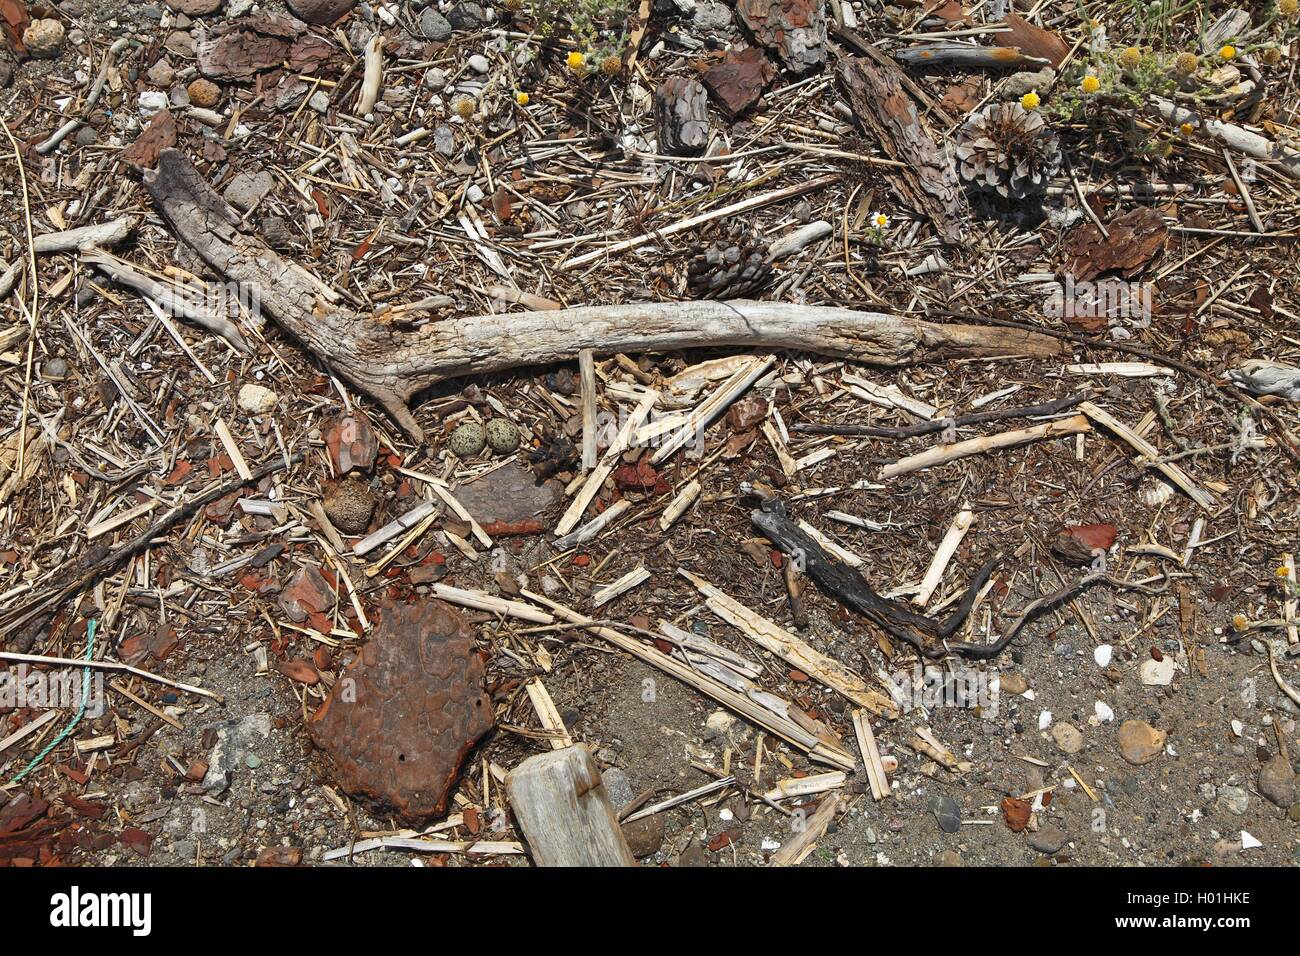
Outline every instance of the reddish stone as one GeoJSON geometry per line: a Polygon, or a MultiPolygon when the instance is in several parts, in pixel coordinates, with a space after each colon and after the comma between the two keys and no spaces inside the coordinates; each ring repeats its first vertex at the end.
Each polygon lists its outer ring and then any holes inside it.
{"type": "Polygon", "coordinates": [[[484,669],[469,627],[458,610],[438,600],[404,604],[388,600],[380,608],[380,624],[353,664],[344,670],[308,727],[313,741],[324,752],[340,787],[382,813],[393,813],[406,822],[420,823],[443,814],[463,761],[475,744],[494,726],[492,704],[484,689],[484,669]]]}
{"type": "Polygon", "coordinates": [[[269,847],[259,851],[255,863],[255,867],[294,867],[301,866],[303,857],[302,849],[297,847],[269,847]]]}
{"type": "Polygon", "coordinates": [[[210,764],[206,759],[197,758],[190,766],[185,775],[185,779],[192,782],[200,782],[206,777],[210,764]]]}
{"type": "Polygon", "coordinates": [[[360,416],[338,416],[325,423],[323,434],[330,457],[338,475],[344,475],[354,470],[368,471],[374,465],[379,449],[377,437],[368,422],[360,416]]]}
{"type": "Polygon", "coordinates": [[[776,69],[760,48],[750,47],[737,52],[730,52],[703,75],[702,81],[717,104],[731,118],[735,118],[758,103],[764,91],[776,74],[776,69]]]}
{"type": "Polygon", "coordinates": [[[1001,806],[1004,816],[1004,820],[1008,828],[1014,832],[1022,832],[1028,824],[1031,813],[1031,806],[1029,802],[1018,798],[1008,797],[1002,801],[1001,806]]]}

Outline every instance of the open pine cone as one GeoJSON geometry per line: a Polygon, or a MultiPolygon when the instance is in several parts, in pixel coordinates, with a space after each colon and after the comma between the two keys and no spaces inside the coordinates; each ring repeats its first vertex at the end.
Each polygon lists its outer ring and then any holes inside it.
{"type": "Polygon", "coordinates": [[[772,270],[767,258],[767,248],[758,235],[738,223],[715,240],[689,264],[687,279],[690,292],[698,298],[718,300],[749,297],[757,293],[771,278],[772,270]]]}
{"type": "Polygon", "coordinates": [[[977,191],[995,193],[1005,199],[1018,200],[1043,194],[1050,178],[1060,168],[1061,156],[1058,139],[1039,113],[1027,110],[1017,103],[999,103],[971,116],[962,127],[956,151],[958,170],[961,178],[977,191]]]}

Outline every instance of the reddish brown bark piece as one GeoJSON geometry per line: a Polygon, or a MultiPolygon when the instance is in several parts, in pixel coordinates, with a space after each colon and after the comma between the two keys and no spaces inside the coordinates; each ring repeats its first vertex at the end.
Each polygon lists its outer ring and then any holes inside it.
{"type": "Polygon", "coordinates": [[[177,132],[174,118],[169,110],[164,109],[155,113],[149,124],[137,139],[121,153],[121,157],[125,162],[145,168],[151,168],[155,166],[162,150],[174,146],[177,140],[177,132]]]}
{"type": "Polygon", "coordinates": [[[0,17],[4,22],[6,34],[15,51],[20,54],[26,51],[21,39],[23,33],[31,22],[30,18],[24,5],[16,0],[0,0],[0,17]]]}
{"type": "Polygon", "coordinates": [[[1049,61],[1053,69],[1058,69],[1069,54],[1071,48],[1062,38],[1055,33],[1033,24],[1018,15],[1010,14],[1005,19],[1004,24],[1011,31],[994,34],[994,44],[1003,47],[1013,47],[1028,55],[1049,61]]]}
{"type": "Polygon", "coordinates": [[[785,67],[792,72],[802,74],[821,66],[825,59],[827,32],[823,0],[738,0],[736,9],[742,23],[758,43],[776,51],[785,67]]]}
{"type": "Polygon", "coordinates": [[[731,118],[735,118],[758,103],[764,91],[776,74],[776,68],[760,48],[748,47],[738,52],[730,52],[704,74],[701,80],[721,109],[731,118]]]}
{"type": "Polygon", "coordinates": [[[898,67],[879,63],[866,58],[844,59],[839,68],[839,78],[853,111],[866,131],[878,140],[883,151],[891,158],[905,164],[895,180],[909,206],[929,217],[941,239],[949,243],[961,242],[967,214],[963,191],[945,151],[939,148],[920,123],[914,101],[905,91],[902,74],[898,67]]]}
{"type": "Polygon", "coordinates": [[[359,416],[340,416],[330,420],[322,430],[331,460],[339,475],[345,475],[354,470],[367,471],[374,465],[378,451],[378,440],[369,422],[359,416]]]}
{"type": "Polygon", "coordinates": [[[1109,238],[1103,237],[1097,226],[1091,222],[1079,225],[1066,236],[1062,246],[1067,261],[1062,274],[1072,276],[1077,281],[1089,281],[1107,272],[1117,271],[1127,278],[1135,275],[1151,262],[1165,247],[1169,232],[1159,212],[1151,207],[1141,206],[1108,224],[1109,238]]]}
{"type": "Polygon", "coordinates": [[[238,19],[219,28],[212,37],[196,44],[197,65],[200,73],[213,80],[248,81],[261,72],[277,67],[288,58],[294,41],[305,33],[306,26],[302,22],[287,16],[271,14],[259,14],[238,19]]]}
{"type": "Polygon", "coordinates": [[[333,607],[335,594],[315,565],[307,565],[298,571],[290,580],[281,593],[279,601],[283,610],[295,623],[303,623],[311,614],[321,613],[333,607]]]}
{"type": "Polygon", "coordinates": [[[378,810],[416,825],[443,813],[466,755],[493,726],[492,704],[484,689],[484,669],[470,631],[462,616],[451,606],[436,600],[410,604],[386,603],[381,609],[381,622],[355,662],[342,672],[331,693],[309,723],[312,740],[326,755],[339,787],[378,810]]]}

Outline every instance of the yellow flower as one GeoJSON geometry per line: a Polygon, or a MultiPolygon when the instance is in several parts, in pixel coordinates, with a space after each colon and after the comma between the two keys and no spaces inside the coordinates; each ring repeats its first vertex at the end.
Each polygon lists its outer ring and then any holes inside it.
{"type": "Polygon", "coordinates": [[[1237,55],[1237,51],[1235,47],[1231,45],[1225,45],[1218,51],[1221,59],[1228,61],[1235,59],[1237,55]]]}
{"type": "Polygon", "coordinates": [[[569,53],[566,60],[568,66],[573,72],[585,71],[586,61],[586,56],[580,52],[575,51],[569,53]]]}
{"type": "Polygon", "coordinates": [[[1199,67],[1199,59],[1194,53],[1188,52],[1182,52],[1176,58],[1174,64],[1174,71],[1177,76],[1183,77],[1187,77],[1196,72],[1199,67]]]}
{"type": "Polygon", "coordinates": [[[1119,61],[1124,68],[1133,69],[1140,65],[1141,61],[1141,51],[1136,47],[1130,46],[1122,51],[1119,57],[1119,61]]]}
{"type": "Polygon", "coordinates": [[[1031,91],[1020,97],[1020,102],[1023,108],[1027,110],[1034,110],[1039,106],[1041,101],[1039,96],[1036,91],[1031,91]]]}
{"type": "Polygon", "coordinates": [[[1239,633],[1244,631],[1249,627],[1249,622],[1246,616],[1241,613],[1236,613],[1232,620],[1232,626],[1234,630],[1239,633]]]}
{"type": "Polygon", "coordinates": [[[527,106],[530,100],[530,96],[527,92],[521,91],[516,94],[516,104],[522,107],[527,106]]]}
{"type": "Polygon", "coordinates": [[[1180,125],[1179,130],[1184,137],[1191,137],[1195,131],[1195,127],[1189,122],[1185,122],[1180,125]]]}
{"type": "Polygon", "coordinates": [[[1285,565],[1281,565],[1276,568],[1275,573],[1279,579],[1289,579],[1290,575],[1289,569],[1285,565]]]}
{"type": "Polygon", "coordinates": [[[1081,86],[1082,91],[1086,94],[1092,94],[1097,92],[1100,87],[1100,80],[1094,75],[1089,74],[1082,79],[1081,86]]]}
{"type": "Polygon", "coordinates": [[[876,213],[872,220],[875,227],[879,229],[887,229],[890,224],[890,219],[888,215],[881,213],[876,213]]]}

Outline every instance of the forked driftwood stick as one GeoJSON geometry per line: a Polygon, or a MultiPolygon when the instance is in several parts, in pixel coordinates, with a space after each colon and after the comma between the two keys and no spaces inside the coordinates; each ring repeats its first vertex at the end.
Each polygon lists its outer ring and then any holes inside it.
{"type": "Polygon", "coordinates": [[[177,150],[163,150],[156,171],[146,173],[146,184],[156,206],[178,236],[226,279],[257,289],[264,311],[333,371],[376,400],[414,440],[424,436],[407,404],[417,393],[450,378],[572,359],[582,348],[603,355],[625,352],[659,352],[706,346],[736,346],[802,350],[890,366],[945,359],[1013,355],[1048,357],[1061,353],[1058,342],[1039,333],[959,324],[941,325],[889,314],[764,302],[683,302],[583,307],[563,310],[474,316],[406,331],[346,307],[339,294],[302,267],[278,255],[257,237],[243,232],[241,219],[177,150]]]}

